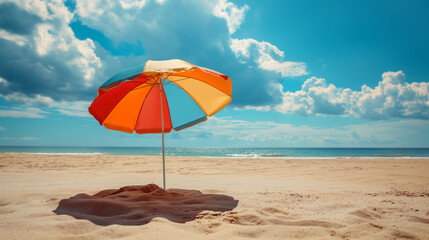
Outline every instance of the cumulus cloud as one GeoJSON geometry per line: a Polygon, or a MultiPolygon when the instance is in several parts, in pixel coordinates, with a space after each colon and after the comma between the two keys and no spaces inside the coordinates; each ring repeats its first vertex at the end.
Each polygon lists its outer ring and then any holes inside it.
{"type": "Polygon", "coordinates": [[[3,39],[13,42],[18,45],[22,47],[26,44],[28,43],[27,38],[23,36],[16,34],[8,32],[2,29],[0,29],[0,38],[3,39]]]}
{"type": "Polygon", "coordinates": [[[260,42],[254,39],[249,38],[245,39],[231,39],[230,47],[237,57],[240,58],[243,63],[248,63],[248,61],[253,61],[257,63],[260,68],[269,71],[273,71],[281,74],[282,77],[287,77],[300,76],[308,74],[306,71],[306,64],[301,62],[283,61],[284,56],[284,52],[280,50],[275,46],[269,43],[264,41],[260,42]]]}
{"type": "Polygon", "coordinates": [[[239,27],[244,20],[245,15],[244,13],[250,8],[246,5],[244,5],[240,8],[236,7],[232,2],[228,2],[225,0],[220,0],[213,10],[213,14],[218,17],[223,18],[226,20],[228,27],[229,31],[231,34],[235,32],[239,27]]]}
{"type": "Polygon", "coordinates": [[[0,6],[0,49],[2,53],[0,57],[0,76],[9,85],[0,89],[0,94],[5,95],[20,93],[32,97],[39,95],[46,95],[56,100],[61,99],[73,100],[88,96],[88,92],[96,91],[93,85],[95,73],[101,66],[101,61],[95,53],[95,45],[91,39],[79,40],[75,36],[69,25],[74,16],[67,8],[62,1],[22,1],[1,1],[0,6]]]}
{"type": "Polygon", "coordinates": [[[141,8],[145,6],[146,4],[146,0],[120,0],[119,2],[122,8],[124,9],[137,8],[141,8]]]}
{"type": "Polygon", "coordinates": [[[363,84],[360,91],[354,91],[348,88],[339,88],[332,84],[328,84],[325,79],[313,77],[305,81],[300,91],[292,92],[287,91],[283,93],[283,103],[275,107],[275,110],[284,113],[297,113],[303,115],[315,115],[319,114],[328,115],[333,115],[354,116],[368,119],[377,120],[395,118],[404,118],[429,119],[429,82],[417,82],[409,83],[405,82],[405,74],[401,71],[396,72],[386,72],[382,74],[382,79],[374,89],[363,84]]]}
{"type": "Polygon", "coordinates": [[[52,98],[38,94],[34,95],[34,97],[29,97],[22,93],[18,92],[14,92],[14,93],[6,95],[4,95],[0,94],[0,97],[4,98],[7,101],[18,103],[24,105],[34,105],[43,107],[47,107],[55,103],[55,102],[52,98]]]}

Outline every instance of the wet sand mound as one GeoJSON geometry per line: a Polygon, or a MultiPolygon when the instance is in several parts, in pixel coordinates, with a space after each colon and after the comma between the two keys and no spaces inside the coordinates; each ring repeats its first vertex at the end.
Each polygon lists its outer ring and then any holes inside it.
{"type": "Polygon", "coordinates": [[[153,218],[158,217],[165,218],[173,222],[182,223],[194,220],[202,211],[214,211],[221,212],[233,210],[237,206],[238,201],[227,195],[215,194],[204,194],[197,190],[173,189],[164,190],[155,184],[139,186],[126,186],[119,189],[112,189],[104,190],[92,196],[87,194],[81,193],[68,199],[61,200],[57,208],[54,212],[59,215],[63,214],[72,216],[78,219],[86,219],[96,224],[105,226],[114,224],[125,225],[141,225],[149,223],[153,218]]]}

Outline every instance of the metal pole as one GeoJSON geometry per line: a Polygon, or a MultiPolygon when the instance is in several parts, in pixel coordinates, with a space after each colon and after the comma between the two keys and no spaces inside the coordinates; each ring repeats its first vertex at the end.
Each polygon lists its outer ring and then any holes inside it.
{"type": "Polygon", "coordinates": [[[162,79],[161,81],[162,76],[160,76],[159,81],[159,86],[158,84],[160,96],[161,115],[161,121],[162,127],[161,125],[162,133],[162,150],[163,168],[163,184],[164,192],[166,189],[165,172],[165,159],[164,142],[164,128],[163,111],[162,94],[161,88],[162,86],[162,79]]]}

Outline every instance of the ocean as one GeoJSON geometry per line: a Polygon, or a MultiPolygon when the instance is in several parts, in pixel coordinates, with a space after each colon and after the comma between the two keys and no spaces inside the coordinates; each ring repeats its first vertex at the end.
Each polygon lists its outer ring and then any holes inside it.
{"type": "MultiPolygon", "coordinates": [[[[166,156],[189,156],[212,157],[245,158],[429,158],[429,148],[200,148],[178,147],[167,147],[165,150],[166,156]]],[[[0,146],[0,153],[23,153],[56,154],[110,154],[133,155],[150,155],[157,156],[161,155],[161,147],[49,147],[27,146],[0,146]]]]}

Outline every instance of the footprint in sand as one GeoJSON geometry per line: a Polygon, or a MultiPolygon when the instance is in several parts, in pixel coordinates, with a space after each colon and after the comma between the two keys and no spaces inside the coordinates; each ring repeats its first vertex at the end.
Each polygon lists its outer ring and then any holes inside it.
{"type": "Polygon", "coordinates": [[[223,220],[225,222],[227,222],[233,224],[235,224],[247,226],[264,225],[266,224],[264,220],[258,216],[253,214],[229,214],[228,216],[227,214],[223,220]]]}

